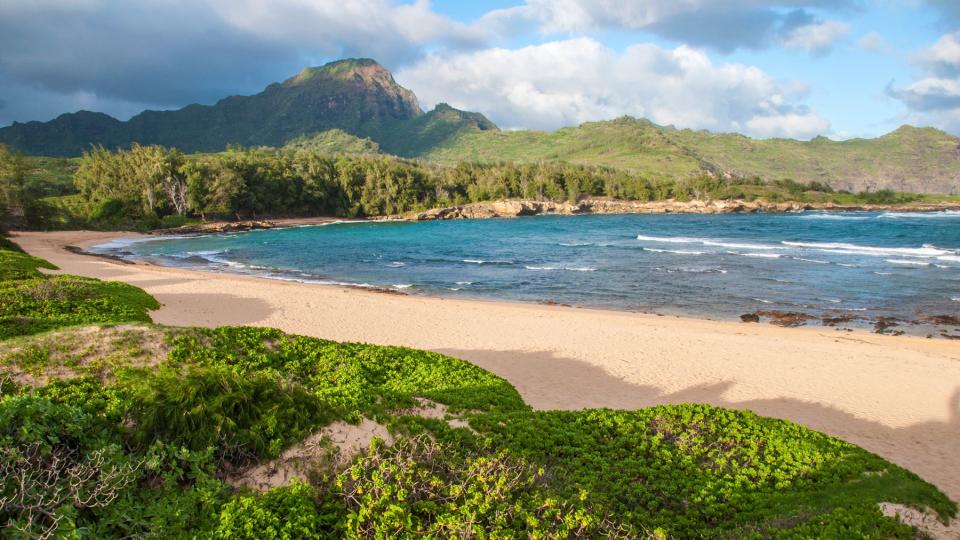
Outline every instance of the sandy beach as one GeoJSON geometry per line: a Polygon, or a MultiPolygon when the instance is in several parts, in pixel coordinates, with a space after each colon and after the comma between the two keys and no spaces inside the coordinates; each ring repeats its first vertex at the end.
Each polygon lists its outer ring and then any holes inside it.
{"type": "Polygon", "coordinates": [[[960,341],[875,335],[867,332],[839,332],[829,328],[784,329],[775,326],[551,306],[394,295],[368,291],[116,262],[64,251],[64,245],[86,247],[128,234],[71,231],[51,233],[21,233],[13,237],[24,249],[59,266],[64,272],[126,282],[141,287],[164,305],[152,315],[154,322],[171,325],[255,325],[276,327],[288,332],[331,339],[417,347],[464,358],[509,380],[532,406],[543,409],[577,409],[589,407],[635,408],[659,404],[699,402],[754,411],[762,415],[791,420],[857,444],[919,474],[957,501],[960,493],[960,341]]]}

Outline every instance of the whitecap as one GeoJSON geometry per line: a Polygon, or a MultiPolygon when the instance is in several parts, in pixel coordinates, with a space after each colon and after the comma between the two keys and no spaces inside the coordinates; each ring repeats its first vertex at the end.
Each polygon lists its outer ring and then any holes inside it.
{"type": "Polygon", "coordinates": [[[752,249],[767,250],[782,249],[780,246],[772,246],[760,244],[746,243],[727,242],[711,240],[705,240],[702,244],[709,246],[723,247],[737,249],[752,249]]]}
{"type": "Polygon", "coordinates": [[[398,289],[407,289],[413,287],[413,284],[395,284],[392,286],[398,289]]]}
{"type": "Polygon", "coordinates": [[[397,268],[404,267],[405,263],[398,261],[392,261],[394,262],[390,262],[387,266],[393,268],[397,268]]]}
{"type": "MultiPolygon", "coordinates": [[[[336,220],[334,221],[326,222],[314,225],[310,224],[305,225],[302,227],[322,226],[326,226],[346,224],[367,223],[376,223],[376,221],[362,220],[336,220]]],[[[387,221],[386,219],[381,221],[387,221]]]]}
{"type": "Polygon", "coordinates": [[[870,219],[870,217],[864,216],[854,216],[843,214],[816,213],[812,214],[804,214],[799,216],[800,219],[812,219],[835,220],[865,220],[870,219]]]}
{"type": "Polygon", "coordinates": [[[717,267],[671,267],[667,268],[659,267],[655,269],[669,273],[717,273],[726,274],[728,270],[717,267]]]}
{"type": "Polygon", "coordinates": [[[780,258],[781,256],[780,254],[762,253],[743,253],[742,255],[747,257],[762,258],[780,258]]]}
{"type": "Polygon", "coordinates": [[[818,264],[831,264],[829,263],[831,262],[822,260],[797,257],[793,257],[794,260],[818,264]]]}
{"type": "Polygon", "coordinates": [[[567,243],[561,242],[557,244],[565,247],[581,247],[590,246],[594,244],[590,242],[579,242],[567,243]]]}
{"type": "Polygon", "coordinates": [[[754,301],[756,301],[767,304],[772,304],[773,302],[774,301],[764,299],[762,298],[753,298],[754,301]]]}
{"type": "Polygon", "coordinates": [[[462,262],[470,264],[475,264],[482,265],[486,264],[497,265],[510,265],[514,263],[512,261],[502,260],[492,260],[470,259],[463,259],[462,262]]]}
{"type": "Polygon", "coordinates": [[[960,256],[954,255],[943,255],[945,256],[941,256],[937,257],[938,260],[950,262],[960,262],[960,256]]]}
{"type": "Polygon", "coordinates": [[[890,219],[897,219],[910,218],[914,219],[921,218],[921,219],[925,218],[929,219],[956,218],[960,217],[960,211],[956,210],[944,210],[946,211],[928,212],[886,212],[877,217],[879,218],[890,219]]]}
{"type": "Polygon", "coordinates": [[[953,301],[960,302],[960,297],[951,297],[952,302],[953,301]]]}
{"type": "Polygon", "coordinates": [[[852,254],[870,256],[897,256],[930,257],[952,255],[954,252],[926,244],[919,248],[889,247],[865,246],[850,243],[828,242],[807,242],[781,241],[785,246],[810,249],[839,254],[852,254]]]}
{"type": "Polygon", "coordinates": [[[638,235],[636,240],[672,243],[703,243],[705,239],[684,237],[660,237],[652,236],[638,235]]]}
{"type": "Polygon", "coordinates": [[[524,267],[528,270],[537,271],[547,271],[564,270],[569,271],[588,272],[592,272],[597,269],[590,267],[579,267],[557,266],[531,266],[529,265],[524,267]]]}
{"type": "Polygon", "coordinates": [[[885,259],[885,263],[886,262],[893,264],[901,265],[920,266],[930,266],[931,263],[922,261],[909,260],[899,259],[885,259]]]}
{"type": "Polygon", "coordinates": [[[473,282],[467,281],[458,281],[454,283],[458,285],[472,285],[473,282]]]}
{"type": "Polygon", "coordinates": [[[701,251],[685,250],[676,250],[660,249],[644,247],[643,250],[658,253],[666,253],[686,255],[701,255],[705,253],[701,251]]]}
{"type": "Polygon", "coordinates": [[[883,276],[892,275],[892,273],[891,272],[887,272],[873,271],[874,274],[883,276]]]}

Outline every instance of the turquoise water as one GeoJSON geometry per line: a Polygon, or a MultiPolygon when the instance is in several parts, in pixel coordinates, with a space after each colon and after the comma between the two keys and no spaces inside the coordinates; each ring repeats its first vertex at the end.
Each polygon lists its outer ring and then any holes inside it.
{"type": "Polygon", "coordinates": [[[582,306],[725,318],[760,309],[804,312],[819,316],[896,317],[909,320],[932,314],[960,314],[960,212],[912,214],[810,212],[781,214],[542,216],[512,219],[435,222],[351,222],[215,236],[170,238],[102,246],[97,249],[163,264],[308,282],[349,284],[399,290],[408,293],[534,302],[554,302],[582,306]]]}

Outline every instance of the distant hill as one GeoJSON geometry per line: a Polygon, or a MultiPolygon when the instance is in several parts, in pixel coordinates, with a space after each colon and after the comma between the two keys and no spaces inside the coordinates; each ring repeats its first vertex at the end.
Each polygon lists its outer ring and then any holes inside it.
{"type": "Polygon", "coordinates": [[[365,154],[380,152],[447,163],[554,160],[619,168],[654,178],[680,178],[703,173],[826,182],[836,189],[855,191],[896,190],[960,195],[960,139],[938,129],[904,126],[880,138],[834,141],[820,136],[810,141],[783,139],[757,140],[738,134],[681,129],[627,117],[552,131],[503,131],[480,113],[462,111],[442,103],[424,114],[414,93],[396,83],[389,71],[370,59],[347,59],[304,70],[284,82],[272,84],[254,96],[230,96],[211,106],[191,105],[177,111],[146,111],[124,122],[104,114],[85,111],[63,115],[49,122],[16,123],[0,130],[0,142],[34,155],[75,156],[96,143],[112,149],[133,143],[170,145],[187,152],[221,151],[228,145],[310,148],[323,152],[365,154]]]}
{"type": "Polygon", "coordinates": [[[289,150],[303,150],[325,154],[372,155],[382,153],[379,145],[371,139],[357,137],[339,129],[333,129],[311,135],[303,135],[295,138],[286,143],[283,148],[289,150]]]}
{"type": "Polygon", "coordinates": [[[588,123],[551,132],[531,131],[462,132],[421,153],[418,157],[449,163],[466,159],[481,162],[559,160],[582,164],[601,165],[626,169],[655,178],[676,178],[705,171],[734,176],[759,176],[766,179],[788,178],[803,182],[818,181],[827,183],[836,189],[863,191],[890,189],[902,191],[960,194],[960,139],[937,129],[905,126],[879,138],[836,141],[821,137],[808,141],[785,139],[757,140],[738,134],[716,133],[660,126],[646,120],[623,117],[614,120],[588,123]]]}

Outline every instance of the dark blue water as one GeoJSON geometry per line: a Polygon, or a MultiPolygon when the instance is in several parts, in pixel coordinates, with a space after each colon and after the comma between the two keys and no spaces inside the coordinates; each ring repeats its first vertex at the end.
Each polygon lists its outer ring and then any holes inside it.
{"type": "Polygon", "coordinates": [[[759,309],[797,311],[818,315],[892,316],[907,319],[933,314],[960,314],[960,211],[931,214],[812,213],[795,214],[541,216],[515,219],[421,222],[344,223],[216,236],[164,239],[107,245],[101,248],[164,264],[322,283],[342,283],[395,289],[413,293],[534,302],[554,302],[585,306],[726,318],[759,309]]]}

